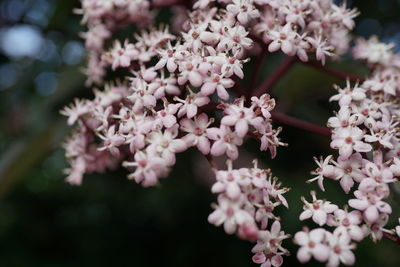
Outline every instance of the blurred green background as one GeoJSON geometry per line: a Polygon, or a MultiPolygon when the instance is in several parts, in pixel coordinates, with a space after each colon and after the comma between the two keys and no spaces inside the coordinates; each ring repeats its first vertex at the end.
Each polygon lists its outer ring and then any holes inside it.
{"type": "MultiPolygon", "coordinates": [[[[77,34],[84,29],[80,24],[80,17],[72,14],[72,9],[79,7],[79,0],[1,0],[0,5],[0,207],[0,266],[231,266],[257,266],[251,262],[251,244],[225,234],[223,230],[207,223],[207,216],[211,211],[210,204],[216,199],[209,191],[209,174],[206,163],[193,149],[178,156],[178,162],[170,176],[159,187],[146,189],[126,179],[126,171],[122,169],[102,175],[87,175],[82,186],[72,187],[64,182],[62,170],[67,167],[61,147],[62,140],[69,131],[58,111],[75,97],[91,97],[91,91],[83,86],[84,78],[79,69],[84,65],[84,47],[77,34]]],[[[269,154],[257,152],[259,144],[251,140],[243,147],[241,164],[248,166],[255,157],[272,169],[285,185],[293,189],[286,195],[290,204],[290,210],[280,209],[279,214],[286,232],[293,234],[302,227],[297,219],[302,207],[299,197],[317,186],[304,183],[315,166],[311,157],[330,154],[329,139],[283,125],[282,139],[290,145],[286,148],[280,148],[276,159],[271,161],[269,154]]],[[[326,102],[333,93],[332,84],[344,82],[298,63],[272,92],[278,101],[278,110],[323,126],[335,106],[326,102]]],[[[375,33],[386,41],[395,42],[400,48],[400,1],[390,0],[348,1],[349,5],[358,7],[361,12],[355,33],[367,37],[375,33]]],[[[400,266],[399,247],[386,239],[376,246],[369,240],[364,240],[356,252],[358,266],[400,266]]],[[[329,67],[361,75],[366,73],[364,66],[346,57],[342,62],[328,63],[329,67]]],[[[337,184],[327,180],[328,192],[320,195],[341,204],[346,203],[346,199],[337,184]]],[[[281,61],[281,55],[267,56],[261,77],[265,77],[281,61]]],[[[298,266],[295,256],[285,259],[284,266],[298,266]]],[[[395,209],[390,225],[394,227],[400,212],[395,209]]],[[[290,240],[284,244],[295,253],[295,248],[290,240]]],[[[399,204],[398,193],[390,201],[399,204]]],[[[312,261],[309,266],[320,265],[312,261]]]]}

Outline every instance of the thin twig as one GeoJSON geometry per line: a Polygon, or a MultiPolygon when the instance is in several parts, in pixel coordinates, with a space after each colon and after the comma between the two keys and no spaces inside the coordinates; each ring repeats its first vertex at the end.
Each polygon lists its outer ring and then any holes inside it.
{"type": "Polygon", "coordinates": [[[306,121],[296,118],[293,117],[279,112],[274,111],[270,114],[272,114],[272,119],[279,122],[295,127],[301,129],[308,131],[325,136],[331,136],[331,132],[328,128],[316,125],[306,121]]]}
{"type": "Polygon", "coordinates": [[[321,65],[321,63],[313,61],[309,61],[305,62],[301,62],[304,64],[318,70],[326,73],[344,80],[349,80],[352,82],[362,82],[364,79],[361,77],[355,76],[355,75],[340,71],[339,70],[331,69],[325,66],[321,65]]]}
{"type": "Polygon", "coordinates": [[[275,71],[271,74],[269,76],[256,90],[255,88],[253,95],[256,96],[261,96],[262,94],[267,92],[271,90],[276,83],[287,73],[296,61],[296,57],[287,57],[275,71]]]}
{"type": "Polygon", "coordinates": [[[260,54],[257,58],[256,62],[255,63],[255,67],[249,84],[251,84],[247,93],[248,95],[245,97],[249,97],[251,91],[254,90],[256,84],[257,78],[258,77],[262,66],[264,61],[267,54],[267,52],[264,46],[263,46],[260,54]]]}
{"type": "Polygon", "coordinates": [[[400,245],[400,238],[397,237],[388,233],[384,232],[383,231],[383,236],[388,239],[400,245]]]}
{"type": "Polygon", "coordinates": [[[233,79],[235,83],[236,84],[232,87],[232,91],[233,89],[239,97],[242,96],[247,96],[248,92],[246,92],[246,89],[245,91],[241,84],[241,80],[237,77],[235,77],[237,76],[233,77],[233,79]]]}

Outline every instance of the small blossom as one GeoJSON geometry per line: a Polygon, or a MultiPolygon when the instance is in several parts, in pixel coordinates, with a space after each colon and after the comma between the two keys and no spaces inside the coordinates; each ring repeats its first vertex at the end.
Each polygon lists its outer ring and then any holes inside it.
{"type": "Polygon", "coordinates": [[[328,246],[324,244],[325,234],[326,236],[326,231],[320,227],[316,229],[309,231],[311,232],[305,231],[297,232],[294,237],[294,242],[300,246],[301,246],[297,253],[297,257],[300,262],[303,263],[307,262],[313,257],[320,262],[324,262],[328,260],[330,252],[328,246]]]}
{"type": "Polygon", "coordinates": [[[337,205],[332,204],[328,201],[324,200],[317,200],[315,191],[311,191],[312,201],[311,203],[307,202],[304,197],[302,197],[302,201],[306,204],[303,206],[304,211],[301,213],[299,218],[300,220],[304,220],[312,217],[313,221],[319,225],[321,226],[324,225],[327,221],[327,216],[331,213],[338,209],[337,205]]]}
{"type": "Polygon", "coordinates": [[[211,147],[211,154],[215,156],[220,156],[226,153],[229,158],[233,160],[237,159],[238,155],[238,150],[237,146],[240,146],[243,142],[242,138],[241,138],[234,132],[229,127],[221,125],[221,128],[211,128],[207,129],[207,137],[210,139],[215,141],[211,147]]]}

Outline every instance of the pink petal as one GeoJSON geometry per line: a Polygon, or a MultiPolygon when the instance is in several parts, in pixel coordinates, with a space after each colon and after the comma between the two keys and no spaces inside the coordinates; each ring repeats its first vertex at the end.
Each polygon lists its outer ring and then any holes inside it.
{"type": "Polygon", "coordinates": [[[308,248],[306,247],[301,247],[297,252],[297,258],[301,263],[305,263],[309,261],[311,257],[311,254],[308,248]]]}

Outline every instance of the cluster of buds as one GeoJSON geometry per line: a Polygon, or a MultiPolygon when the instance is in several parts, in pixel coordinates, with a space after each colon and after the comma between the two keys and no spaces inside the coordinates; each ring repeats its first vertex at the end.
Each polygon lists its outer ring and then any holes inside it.
{"type": "MultiPolygon", "coordinates": [[[[328,125],[332,130],[332,137],[331,148],[338,150],[338,157],[329,156],[325,159],[317,160],[318,167],[312,174],[317,175],[308,181],[318,181],[319,187],[324,191],[323,179],[326,178],[338,181],[346,194],[352,192],[353,196],[347,203],[354,211],[342,210],[321,200],[317,200],[313,192],[313,203],[306,202],[305,211],[301,214],[300,219],[312,217],[314,221],[321,226],[326,224],[337,227],[332,234],[337,237],[347,235],[347,240],[361,241],[365,237],[370,236],[376,243],[385,235],[394,236],[396,233],[394,229],[385,229],[392,211],[391,206],[386,202],[390,194],[390,184],[398,182],[400,177],[400,138],[399,117],[400,104],[399,100],[400,92],[400,57],[391,51],[392,45],[380,44],[374,36],[369,41],[359,40],[354,50],[355,58],[366,60],[368,65],[372,68],[372,74],[359,84],[351,86],[349,81],[344,89],[336,87],[339,93],[331,97],[331,101],[338,101],[339,111],[328,120],[328,125]],[[330,206],[325,210],[326,205],[330,206]],[[348,230],[343,231],[344,227],[348,230]]],[[[346,264],[351,264],[353,257],[340,260],[346,264]]],[[[299,260],[305,261],[309,259],[304,257],[299,251],[299,260]]],[[[330,258],[328,264],[333,265],[330,258]]],[[[320,260],[327,261],[328,257],[320,260]]]]}
{"type": "MultiPolygon", "coordinates": [[[[223,226],[226,232],[255,243],[253,261],[264,266],[280,266],[283,262],[282,256],[290,254],[282,245],[283,240],[290,237],[281,230],[280,218],[274,214],[275,207],[288,204],[282,195],[287,191],[268,169],[258,169],[256,160],[251,168],[232,169],[233,161],[239,158],[240,146],[250,137],[260,141],[260,151],[269,150],[272,158],[276,157],[277,147],[285,145],[279,138],[280,128],[273,129],[271,113],[275,107],[275,101],[267,93],[240,84],[245,75],[244,65],[253,53],[281,52],[307,62],[313,56],[324,65],[326,57],[337,58],[349,49],[349,32],[354,26],[353,20],[358,11],[336,5],[333,0],[194,0],[193,10],[184,13],[185,1],[163,0],[82,0],[82,9],[76,11],[82,14],[88,29],[83,35],[88,52],[88,64],[85,72],[88,77],[88,84],[105,85],[103,90],[94,90],[94,99],[78,100],[61,111],[68,119],[68,125],[75,125],[74,133],[65,141],[66,156],[71,166],[67,171],[69,184],[80,185],[85,173],[102,172],[122,165],[130,171],[128,178],[146,187],[159,184],[159,180],[168,176],[170,169],[176,164],[176,154],[195,146],[212,163],[217,179],[211,190],[218,195],[218,201],[208,219],[210,223],[223,226]],[[171,19],[172,33],[168,27],[155,25],[154,15],[159,7],[170,6],[177,16],[171,19]],[[113,34],[124,26],[134,24],[141,28],[151,26],[125,41],[112,40],[113,34]],[[131,75],[123,82],[103,82],[108,73],[131,75]],[[213,157],[228,157],[228,170],[218,170],[213,163],[213,157]]],[[[380,172],[383,167],[398,172],[400,164],[388,156],[398,145],[394,113],[396,102],[387,102],[396,96],[387,85],[381,88],[366,81],[361,87],[340,89],[338,95],[333,97],[345,106],[336,121],[347,115],[348,125],[334,126],[335,119],[330,120],[333,128],[333,147],[338,148],[341,155],[336,162],[330,157],[321,163],[316,178],[323,188],[323,177],[340,180],[343,187],[351,189],[353,181],[359,182],[369,174],[362,170],[366,159],[363,153],[375,150],[373,163],[380,172]],[[350,175],[346,164],[355,164],[353,172],[360,176],[350,175]],[[369,137],[363,134],[367,128],[369,137]]],[[[351,264],[350,240],[361,240],[357,227],[363,223],[373,230],[379,219],[364,222],[364,218],[371,208],[362,209],[354,216],[325,201],[318,201],[313,194],[313,204],[308,203],[301,219],[312,218],[320,225],[328,224],[339,229],[332,234],[326,232],[297,234],[295,239],[298,244],[320,243],[327,248],[317,259],[330,262],[333,267],[339,262],[351,264]],[[349,216],[358,217],[346,226],[341,222],[349,216]]],[[[390,213],[388,209],[381,207],[381,199],[388,196],[387,183],[396,179],[394,174],[389,180],[369,182],[367,194],[360,189],[356,196],[369,198],[370,194],[377,196],[376,209],[380,219],[383,212],[390,213]]],[[[395,83],[395,66],[381,68],[375,79],[383,78],[386,83],[395,83]]],[[[299,260],[304,262],[318,250],[304,248],[299,260]]],[[[371,55],[359,48],[359,58],[371,55]]]]}

